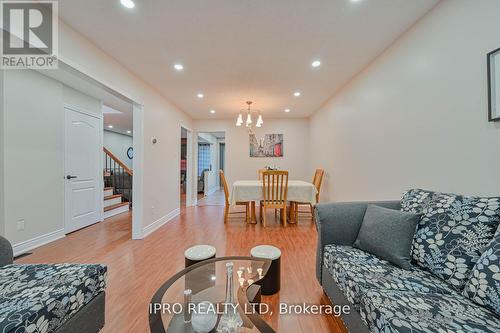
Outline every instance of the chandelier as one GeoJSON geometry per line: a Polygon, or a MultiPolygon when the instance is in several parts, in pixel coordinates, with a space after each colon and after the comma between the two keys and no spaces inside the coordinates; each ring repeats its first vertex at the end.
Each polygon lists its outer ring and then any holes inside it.
{"type": "Polygon", "coordinates": [[[248,106],[246,110],[240,110],[240,112],[237,118],[236,125],[236,126],[241,127],[245,122],[245,127],[247,127],[251,132],[253,125],[252,112],[258,114],[257,120],[255,124],[255,127],[261,127],[263,123],[263,119],[260,111],[259,110],[255,110],[251,111],[251,106],[253,102],[251,101],[247,101],[246,103],[248,106]],[[243,115],[246,111],[246,120],[244,123],[243,119],[243,115]]]}

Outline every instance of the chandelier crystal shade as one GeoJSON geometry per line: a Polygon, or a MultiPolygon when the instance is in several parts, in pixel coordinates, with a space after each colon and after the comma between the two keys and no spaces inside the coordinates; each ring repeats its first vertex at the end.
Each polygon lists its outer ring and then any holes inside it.
{"type": "Polygon", "coordinates": [[[237,127],[238,125],[238,127],[242,125],[243,121],[243,118],[241,112],[238,116],[236,124],[237,127]]]}
{"type": "Polygon", "coordinates": [[[263,123],[263,119],[261,114],[259,114],[256,125],[256,127],[261,127],[263,123]]]}

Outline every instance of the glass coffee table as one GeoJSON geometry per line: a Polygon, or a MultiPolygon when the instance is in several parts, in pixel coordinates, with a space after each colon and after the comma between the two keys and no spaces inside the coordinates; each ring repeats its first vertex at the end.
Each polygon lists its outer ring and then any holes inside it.
{"type": "Polygon", "coordinates": [[[258,303],[250,304],[260,297],[259,281],[267,274],[271,261],[266,259],[247,257],[226,257],[207,260],[188,267],[175,275],[163,284],[157,291],[151,301],[149,309],[149,321],[151,333],[184,333],[207,332],[221,332],[218,328],[228,317],[236,316],[241,326],[236,330],[222,332],[252,332],[271,333],[276,333],[259,315],[258,303]],[[226,290],[228,275],[232,275],[232,287],[226,290]],[[233,302],[228,301],[233,298],[233,302]]]}

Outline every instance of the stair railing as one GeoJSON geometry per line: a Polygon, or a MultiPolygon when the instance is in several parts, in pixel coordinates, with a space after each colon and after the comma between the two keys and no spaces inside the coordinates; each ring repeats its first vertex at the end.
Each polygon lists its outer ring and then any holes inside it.
{"type": "Polygon", "coordinates": [[[111,152],[107,148],[103,147],[104,159],[104,168],[103,172],[104,180],[104,187],[114,187],[114,194],[121,194],[123,199],[129,202],[132,206],[132,187],[133,171],[111,152]]]}

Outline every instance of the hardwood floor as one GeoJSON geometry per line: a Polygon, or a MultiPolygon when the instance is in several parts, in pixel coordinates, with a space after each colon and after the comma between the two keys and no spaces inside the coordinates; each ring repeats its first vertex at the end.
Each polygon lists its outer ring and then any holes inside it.
{"type": "MultiPolygon", "coordinates": [[[[318,304],[330,304],[315,277],[316,230],[311,220],[307,218],[300,220],[298,224],[282,228],[271,213],[268,218],[268,227],[265,229],[258,225],[246,225],[242,218],[235,218],[223,224],[223,207],[217,206],[187,207],[182,211],[181,215],[168,223],[143,240],[131,240],[131,214],[125,213],[111,218],[103,222],[73,233],[62,239],[34,250],[32,255],[18,259],[17,263],[55,263],[66,262],[103,263],[108,265],[108,282],[106,304],[106,324],[102,332],[149,332],[148,319],[148,304],[156,289],[171,276],[184,268],[183,250],[195,244],[211,244],[216,247],[218,256],[248,255],[251,248],[258,244],[272,244],[282,249],[282,284],[281,293],[262,299],[276,309],[278,302],[318,304]]],[[[346,332],[340,321],[331,316],[293,315],[277,315],[277,310],[268,319],[276,332],[346,332]]]]}
{"type": "Polygon", "coordinates": [[[224,206],[225,204],[225,199],[224,192],[221,188],[213,193],[200,199],[198,199],[198,201],[197,205],[200,206],[224,206]]]}

